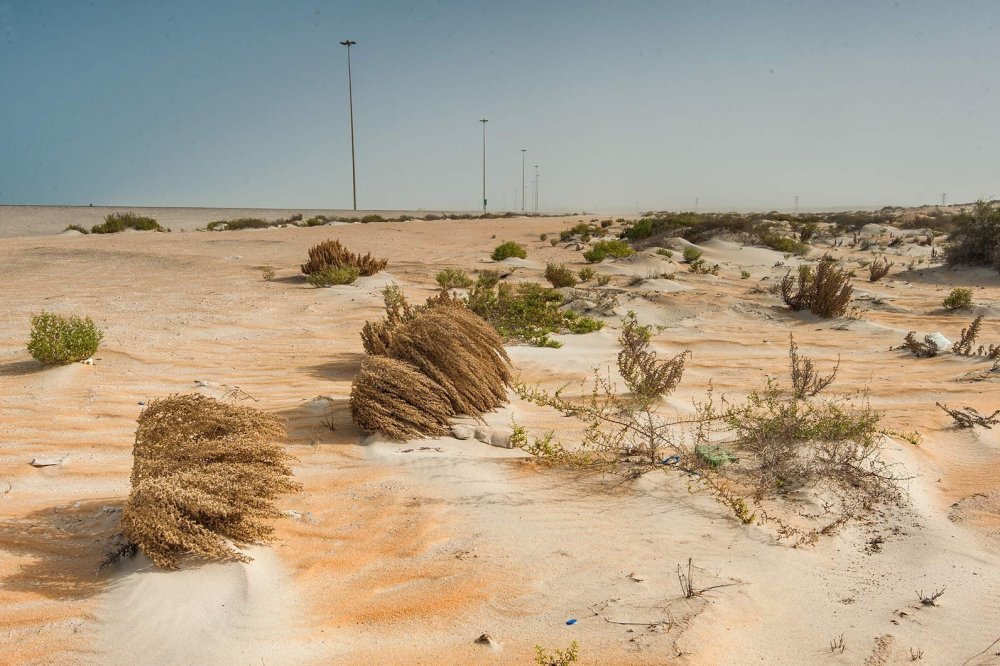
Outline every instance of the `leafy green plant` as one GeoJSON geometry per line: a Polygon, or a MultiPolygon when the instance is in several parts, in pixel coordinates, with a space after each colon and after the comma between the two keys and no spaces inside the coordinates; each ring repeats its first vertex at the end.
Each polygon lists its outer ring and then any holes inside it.
{"type": "Polygon", "coordinates": [[[564,312],[564,319],[565,325],[569,332],[575,334],[584,334],[601,330],[604,326],[604,322],[588,316],[581,316],[571,311],[564,312]]]}
{"type": "Polygon", "coordinates": [[[474,282],[467,274],[459,269],[449,268],[441,271],[436,275],[436,280],[441,287],[446,289],[461,288],[467,288],[472,286],[474,282]]]}
{"type": "Polygon", "coordinates": [[[541,233],[539,237],[539,240],[545,242],[543,241],[547,240],[548,236],[546,233],[541,233]]]}
{"type": "Polygon", "coordinates": [[[751,277],[751,273],[749,271],[745,270],[741,270],[741,274],[740,275],[741,279],[745,280],[751,277]]]}
{"type": "Polygon", "coordinates": [[[811,248],[804,243],[789,237],[769,233],[764,235],[762,240],[764,245],[780,252],[797,255],[798,256],[804,256],[808,254],[811,248]]]}
{"type": "Polygon", "coordinates": [[[583,255],[585,260],[590,263],[599,263],[608,257],[619,258],[627,257],[634,254],[634,250],[627,244],[619,240],[602,240],[597,242],[587,251],[583,255]]]}
{"type": "Polygon", "coordinates": [[[572,270],[561,264],[556,264],[551,262],[547,264],[544,275],[551,285],[556,288],[567,287],[574,287],[577,283],[577,279],[572,270]]]}
{"type": "Polygon", "coordinates": [[[495,248],[491,256],[494,261],[500,261],[512,257],[524,259],[527,257],[527,250],[521,245],[513,241],[506,241],[495,248]]]}
{"type": "Polygon", "coordinates": [[[489,289],[495,286],[500,282],[501,276],[499,272],[494,270],[486,269],[479,273],[476,283],[477,286],[489,289]]]}
{"type": "Polygon", "coordinates": [[[686,247],[683,251],[683,259],[685,263],[693,263],[701,259],[702,255],[702,251],[696,248],[692,247],[686,247]]]}
{"type": "Polygon", "coordinates": [[[953,266],[958,264],[991,266],[1000,272],[1000,207],[995,206],[993,202],[978,201],[971,212],[964,212],[955,218],[954,223],[957,227],[949,236],[950,243],[947,247],[945,256],[948,265],[953,266]]]}
{"type": "Polygon", "coordinates": [[[471,289],[466,303],[467,307],[491,324],[505,340],[524,342],[535,346],[560,347],[560,343],[549,338],[549,334],[567,332],[587,332],[598,329],[604,323],[587,317],[581,317],[573,312],[559,310],[564,298],[557,290],[529,282],[515,285],[503,284],[486,286],[478,284],[471,289]]]}
{"type": "Polygon", "coordinates": [[[373,223],[377,223],[388,222],[385,218],[380,215],[376,214],[368,214],[361,217],[360,222],[364,224],[373,223]]]}
{"type": "Polygon", "coordinates": [[[99,347],[103,334],[89,317],[83,318],[76,316],[64,316],[44,311],[40,314],[32,316],[30,337],[27,348],[32,357],[46,365],[61,365],[84,360],[94,355],[99,347]]]}
{"type": "Polygon", "coordinates": [[[107,215],[103,224],[99,225],[95,225],[91,228],[92,233],[99,234],[116,233],[124,231],[129,228],[142,231],[146,231],[150,230],[162,232],[168,231],[157,223],[155,219],[147,217],[139,216],[131,212],[115,212],[107,215]]]}
{"type": "Polygon", "coordinates": [[[307,280],[309,284],[315,287],[326,287],[338,285],[345,285],[354,283],[357,279],[359,275],[358,269],[351,265],[340,266],[328,265],[307,275],[307,280]]]}
{"type": "Polygon", "coordinates": [[[573,641],[568,648],[564,650],[560,649],[554,649],[551,653],[540,645],[535,645],[535,663],[541,666],[567,666],[577,661],[579,657],[579,650],[577,641],[573,641]]]}
{"type": "Polygon", "coordinates": [[[268,228],[276,225],[280,223],[273,223],[260,218],[238,218],[240,219],[214,221],[209,223],[206,228],[210,231],[226,230],[231,231],[235,230],[268,228]]]}
{"type": "Polygon", "coordinates": [[[592,279],[596,276],[596,272],[593,268],[587,267],[581,268],[578,273],[578,276],[581,282],[587,282],[592,279]]]}
{"type": "Polygon", "coordinates": [[[949,294],[943,301],[943,306],[949,310],[968,309],[972,307],[973,303],[972,299],[973,293],[971,289],[958,287],[951,290],[949,294]]]}
{"type": "Polygon", "coordinates": [[[559,243],[558,239],[554,238],[550,238],[549,241],[551,246],[554,247],[559,243]]]}
{"type": "Polygon", "coordinates": [[[670,260],[673,256],[673,251],[669,249],[663,248],[659,248],[655,251],[657,255],[662,256],[670,260]]]}

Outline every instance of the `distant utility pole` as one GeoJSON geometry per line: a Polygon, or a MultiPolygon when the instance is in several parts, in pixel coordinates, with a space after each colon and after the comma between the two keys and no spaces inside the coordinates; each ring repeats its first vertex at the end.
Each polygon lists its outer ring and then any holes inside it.
{"type": "Polygon", "coordinates": [[[485,213],[487,209],[486,184],[486,124],[489,119],[480,119],[480,121],[483,125],[483,167],[482,171],[483,175],[483,186],[482,190],[483,194],[483,212],[485,213]]]}
{"type": "Polygon", "coordinates": [[[522,207],[521,209],[523,213],[525,210],[525,157],[526,149],[521,149],[522,155],[522,188],[521,197],[522,207]]]}
{"type": "Polygon", "coordinates": [[[794,201],[794,213],[797,215],[799,211],[799,196],[795,194],[794,201]]]}
{"type": "Polygon", "coordinates": [[[944,206],[946,205],[946,193],[942,193],[941,198],[941,205],[944,206]]]}
{"type": "Polygon", "coordinates": [[[348,76],[349,86],[349,99],[350,117],[351,139],[352,173],[352,189],[353,209],[357,211],[356,186],[355,142],[353,114],[353,105],[350,52],[351,46],[356,45],[356,41],[346,40],[339,43],[347,47],[348,76]]]}
{"type": "Polygon", "coordinates": [[[534,212],[538,212],[538,180],[539,176],[538,173],[538,166],[536,163],[534,166],[535,170],[533,203],[534,212]]]}

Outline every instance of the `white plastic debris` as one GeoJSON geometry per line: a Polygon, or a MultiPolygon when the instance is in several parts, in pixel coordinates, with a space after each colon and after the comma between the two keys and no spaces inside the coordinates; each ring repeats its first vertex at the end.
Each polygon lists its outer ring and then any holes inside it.
{"type": "Polygon", "coordinates": [[[935,332],[925,336],[925,339],[933,341],[937,345],[940,350],[948,350],[952,346],[952,342],[949,340],[939,332],[935,332]]]}

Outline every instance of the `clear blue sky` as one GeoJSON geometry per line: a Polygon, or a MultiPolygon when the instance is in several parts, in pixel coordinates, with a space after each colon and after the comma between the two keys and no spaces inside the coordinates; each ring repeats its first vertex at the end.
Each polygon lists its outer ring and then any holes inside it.
{"type": "Polygon", "coordinates": [[[360,208],[477,208],[481,201],[481,118],[488,118],[487,176],[490,208],[512,208],[521,183],[521,148],[528,148],[528,193],[533,164],[539,164],[542,209],[692,209],[697,196],[703,208],[789,208],[795,194],[805,207],[932,203],[1000,196],[1000,2],[814,1],[476,2],[156,1],[0,0],[0,203],[176,205],[350,208],[350,154],[345,37],[359,42],[352,50],[360,208]]]}

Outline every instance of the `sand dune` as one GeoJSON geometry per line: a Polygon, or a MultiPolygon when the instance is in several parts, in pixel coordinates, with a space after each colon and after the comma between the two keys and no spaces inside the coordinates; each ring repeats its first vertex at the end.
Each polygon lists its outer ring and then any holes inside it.
{"type": "MultiPolygon", "coordinates": [[[[996,409],[998,380],[958,381],[990,366],[986,360],[946,355],[924,360],[893,350],[908,329],[955,337],[976,313],[955,314],[939,307],[950,286],[971,286],[985,320],[981,340],[1000,343],[1000,278],[988,271],[896,267],[889,280],[872,285],[858,277],[861,319],[823,320],[786,311],[766,289],[795,263],[777,252],[716,240],[699,245],[721,274],[699,275],[654,254],[596,267],[612,276],[617,309],[659,326],[653,346],[667,355],[692,350],[683,383],[669,404],[683,411],[711,385],[718,392],[737,397],[786,372],[788,333],[823,367],[841,361],[837,387],[848,392],[866,389],[891,428],[924,434],[919,447],[894,439],[888,454],[908,471],[907,504],[805,548],[790,548],[765,527],[741,525],[710,496],[690,493],[683,476],[666,473],[626,480],[540,465],[524,452],[447,438],[394,443],[359,436],[346,407],[350,384],[362,357],[360,326],[381,313],[380,288],[394,280],[417,303],[436,291],[435,273],[450,266],[472,271],[495,267],[488,254],[502,240],[517,240],[529,249],[515,279],[538,279],[549,260],[583,267],[578,250],[538,240],[575,224],[576,218],[398,223],[237,232],[17,237],[17,212],[4,208],[0,243],[0,552],[0,662],[31,664],[224,663],[228,664],[531,663],[535,644],[558,648],[578,640],[583,664],[910,663],[911,649],[923,651],[923,664],[962,664],[1000,635],[1000,489],[1000,430],[956,430],[934,401],[996,409]],[[117,511],[127,494],[135,420],[148,400],[179,391],[221,396],[236,386],[286,421],[302,492],[282,499],[275,544],[251,549],[250,565],[189,563],[180,572],[157,571],[141,560],[104,574],[95,569],[116,533],[117,511]],[[43,309],[92,315],[106,336],[93,364],[43,369],[24,350],[31,314],[43,309]],[[312,289],[298,272],[308,247],[329,237],[390,260],[388,271],[348,287],[312,289]],[[680,596],[675,568],[691,558],[704,586],[721,586],[693,600],[680,596]],[[651,270],[676,274],[628,288],[628,278],[651,270]],[[921,605],[915,593],[946,588],[937,608],[921,605]],[[65,464],[35,469],[32,457],[66,456],[65,464]],[[842,634],[848,649],[832,655],[829,644],[842,634]],[[260,265],[277,267],[274,281],[261,280],[260,265]],[[484,632],[495,638],[493,647],[473,642],[484,632]]],[[[611,317],[604,331],[559,337],[563,348],[510,347],[509,352],[521,379],[555,389],[614,363],[618,323],[611,317]]],[[[517,423],[572,441],[580,427],[571,418],[515,400],[487,420],[498,426],[517,423]]],[[[164,221],[180,230],[218,218],[220,211],[183,211],[164,221]]],[[[54,217],[32,229],[62,231],[54,217]]],[[[999,663],[990,651],[969,664],[999,663]]],[[[819,247],[846,260],[851,249],[819,247]]]]}

